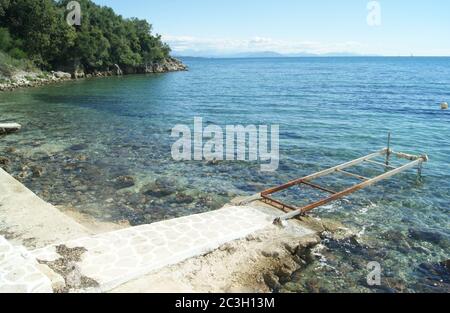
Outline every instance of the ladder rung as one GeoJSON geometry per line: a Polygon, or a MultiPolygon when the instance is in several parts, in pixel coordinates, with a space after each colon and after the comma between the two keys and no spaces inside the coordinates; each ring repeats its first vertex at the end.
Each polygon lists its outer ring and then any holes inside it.
{"type": "Polygon", "coordinates": [[[336,194],[337,192],[321,186],[315,184],[307,181],[302,181],[301,184],[304,184],[317,189],[333,194],[336,194]]]}
{"type": "Polygon", "coordinates": [[[261,195],[263,200],[263,201],[272,203],[279,207],[281,209],[285,211],[286,211],[287,208],[290,211],[294,211],[298,209],[298,208],[284,203],[280,201],[270,197],[266,195],[261,195]]]}
{"type": "Polygon", "coordinates": [[[363,176],[348,172],[344,170],[337,170],[337,172],[344,174],[348,176],[351,176],[357,178],[361,180],[369,180],[369,178],[363,176]]]}
{"type": "Polygon", "coordinates": [[[372,164],[373,164],[382,166],[388,168],[392,169],[396,169],[397,168],[389,165],[383,164],[383,163],[371,160],[366,160],[364,161],[372,164]]]}

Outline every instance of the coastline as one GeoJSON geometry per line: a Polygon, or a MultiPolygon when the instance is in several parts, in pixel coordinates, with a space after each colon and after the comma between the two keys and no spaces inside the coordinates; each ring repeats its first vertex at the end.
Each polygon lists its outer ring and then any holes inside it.
{"type": "Polygon", "coordinates": [[[121,69],[117,64],[114,69],[110,69],[103,71],[86,72],[82,70],[76,69],[69,72],[61,71],[53,71],[46,73],[41,71],[29,72],[20,70],[15,73],[9,78],[3,79],[3,83],[0,83],[0,92],[17,90],[16,89],[37,87],[67,81],[89,78],[96,78],[127,75],[132,74],[154,74],[181,71],[187,71],[188,67],[179,60],[173,57],[169,57],[159,62],[147,65],[143,65],[139,67],[123,69],[121,69]]]}
{"type": "MultiPolygon", "coordinates": [[[[369,199],[374,198],[360,196],[361,201],[356,204],[359,206],[351,206],[356,210],[354,217],[359,219],[358,222],[364,225],[369,225],[367,229],[357,227],[360,225],[356,225],[356,229],[360,229],[362,232],[366,231],[367,235],[364,239],[368,239],[371,241],[362,241],[371,243],[368,249],[364,247],[364,250],[359,246],[350,241],[349,246],[352,252],[351,256],[344,256],[344,258],[333,256],[329,256],[326,262],[326,269],[332,270],[332,266],[338,269],[340,273],[346,273],[347,277],[347,272],[344,268],[346,264],[352,264],[351,272],[355,272],[359,270],[362,274],[354,275],[353,277],[364,278],[366,273],[365,268],[366,263],[370,260],[384,259],[387,255],[390,257],[389,262],[393,260],[405,263],[409,262],[414,267],[411,271],[419,271],[423,269],[431,272],[435,268],[428,264],[422,264],[427,256],[433,253],[440,253],[440,247],[445,253],[445,247],[447,246],[448,238],[446,230],[439,229],[439,223],[435,225],[432,223],[427,224],[436,226],[436,229],[430,229],[431,227],[417,223],[413,223],[405,219],[397,220],[395,215],[388,215],[394,222],[390,224],[388,222],[385,228],[381,221],[377,218],[378,212],[383,212],[383,216],[387,211],[381,210],[387,207],[392,208],[394,212],[399,211],[405,212],[409,215],[415,216],[415,212],[428,212],[421,201],[416,204],[413,202],[405,202],[405,200],[396,207],[396,199],[389,196],[386,192],[381,199],[377,199],[371,203],[369,199]],[[385,196],[390,197],[383,202],[385,196]],[[396,253],[394,257],[391,254],[396,253]],[[416,210],[408,210],[413,208],[416,210]],[[366,208],[366,203],[369,203],[366,208]],[[376,252],[377,250],[381,252],[376,252]]],[[[26,127],[27,122],[25,122],[23,135],[19,133],[5,140],[7,143],[5,147],[6,156],[9,157],[10,151],[7,146],[17,146],[19,150],[23,152],[26,160],[31,161],[26,163],[22,166],[19,161],[11,160],[11,164],[17,163],[18,170],[11,171],[20,181],[22,172],[26,175],[34,175],[23,182],[30,188],[38,193],[45,200],[63,206],[74,207],[71,202],[64,199],[55,200],[55,197],[50,198],[46,195],[47,191],[54,195],[59,193],[65,195],[56,190],[48,187],[59,185],[58,180],[52,180],[57,175],[46,176],[46,173],[52,172],[59,166],[67,166],[67,172],[78,171],[85,172],[85,175],[79,175],[80,178],[96,177],[95,166],[94,161],[101,158],[95,158],[88,152],[92,150],[97,151],[96,149],[91,149],[90,147],[95,148],[94,141],[87,140],[91,134],[89,131],[82,135],[76,133],[72,128],[66,131],[62,131],[57,134],[70,139],[72,134],[78,134],[78,136],[74,136],[75,142],[69,141],[57,148],[60,149],[67,149],[70,153],[57,150],[56,146],[51,146],[54,140],[53,133],[57,133],[48,125],[54,125],[48,122],[47,118],[52,117],[48,112],[43,119],[36,111],[35,116],[31,114],[37,107],[34,102],[29,102],[29,109],[17,115],[19,118],[14,117],[13,119],[21,122],[20,118],[27,121],[25,113],[30,117],[30,127],[26,127]],[[59,163],[55,162],[52,167],[46,167],[49,165],[44,165],[46,161],[54,158],[58,158],[59,163]],[[49,155],[41,154],[31,155],[31,150],[35,150],[44,152],[48,149],[49,155]],[[48,137],[42,136],[39,132],[34,129],[48,129],[48,137]],[[42,173],[44,170],[42,178],[39,178],[42,173]],[[86,150],[84,153],[82,149],[86,150]],[[60,151],[64,153],[59,154],[60,151]],[[88,161],[86,163],[86,157],[88,161]],[[39,188],[41,185],[43,188],[39,188]]],[[[159,205],[148,206],[148,211],[144,211],[146,208],[140,203],[150,197],[143,196],[135,197],[135,194],[124,190],[124,192],[117,193],[117,199],[125,199],[127,203],[123,203],[126,205],[120,207],[124,216],[126,216],[132,221],[137,214],[146,213],[153,214],[155,208],[161,209],[162,212],[167,213],[170,208],[171,203],[165,203],[161,201],[159,205]]],[[[112,143],[110,151],[114,152],[114,156],[120,151],[134,151],[133,153],[138,154],[136,151],[141,155],[145,155],[146,149],[142,149],[140,145],[147,142],[145,141],[129,143],[124,135],[124,140],[112,143]]],[[[397,281],[392,282],[392,277],[387,277],[389,284],[385,284],[382,291],[386,291],[390,292],[395,291],[424,290],[421,288],[415,287],[411,282],[403,281],[397,278],[397,281]]],[[[345,218],[346,211],[350,209],[350,203],[347,208],[344,202],[344,207],[334,207],[324,208],[322,216],[327,216],[341,220],[345,223],[349,221],[348,225],[354,225],[353,221],[349,222],[350,218],[345,218]],[[343,213],[344,214],[337,213],[338,211],[343,213]]],[[[293,291],[302,291],[307,290],[313,292],[316,290],[329,290],[327,291],[344,290],[339,286],[326,287],[326,283],[341,278],[333,273],[332,277],[321,277],[319,287],[317,287],[317,284],[307,289],[303,288],[292,288],[293,291]]],[[[125,169],[120,171],[111,176],[111,178],[118,176],[115,183],[127,185],[130,181],[128,175],[134,176],[137,182],[135,190],[141,192],[141,176],[136,176],[136,172],[127,173],[125,169]]],[[[86,199],[90,195],[97,195],[94,190],[87,190],[83,184],[74,185],[67,188],[67,195],[73,191],[80,195],[80,199],[86,199]]],[[[258,188],[261,184],[257,185],[256,181],[265,181],[261,176],[253,180],[244,174],[239,182],[239,189],[247,191],[248,185],[245,185],[248,181],[252,188],[258,188]]],[[[9,116],[10,113],[14,114],[15,97],[14,92],[10,94],[5,94],[5,103],[9,103],[8,98],[12,100],[10,105],[5,105],[5,116],[9,116]]],[[[223,171],[231,171],[231,167],[223,166],[220,164],[210,164],[207,173],[214,176],[223,171]]],[[[181,188],[179,189],[182,197],[176,197],[177,193],[173,194],[169,201],[179,201],[180,205],[184,209],[188,210],[188,206],[185,202],[191,201],[189,196],[185,197],[185,192],[181,193],[181,188]]],[[[427,185],[433,186],[437,179],[433,175],[431,166],[426,172],[428,183],[424,187],[426,192],[427,185]]],[[[108,79],[103,81],[100,85],[111,83],[123,84],[125,81],[118,79],[108,79]]],[[[340,253],[338,249],[344,253],[343,249],[339,245],[336,249],[336,245],[333,241],[330,246],[329,252],[335,252],[340,253]]],[[[70,89],[72,85],[61,85],[57,88],[44,89],[51,93],[53,89],[64,92],[66,87],[70,89]]],[[[307,151],[304,151],[305,160],[301,160],[301,166],[305,165],[305,170],[309,169],[308,164],[307,151]]],[[[171,75],[169,81],[181,79],[185,80],[185,75],[171,75]]],[[[447,255],[435,254],[434,260],[440,259],[443,260],[448,259],[447,255]]],[[[110,202],[115,203],[112,198],[104,199],[100,197],[98,202],[110,202]]],[[[404,276],[403,272],[397,272],[395,267],[391,275],[398,277],[404,277],[397,274],[400,273],[404,276]]],[[[209,77],[196,70],[192,72],[189,76],[193,74],[200,76],[209,77]]],[[[49,98],[45,98],[36,103],[47,103],[52,104],[49,98]]],[[[318,160],[310,163],[314,164],[324,164],[323,159],[318,160]]],[[[308,134],[307,144],[311,144],[308,138],[313,138],[319,142],[319,139],[308,134]]],[[[21,91],[17,94],[19,99],[23,94],[29,94],[25,91],[21,91]]],[[[138,89],[129,93],[141,95],[138,89]]],[[[335,160],[336,155],[329,155],[327,151],[325,154],[335,160]]],[[[124,103],[128,103],[132,100],[124,97],[124,103]]],[[[84,210],[86,206],[82,203],[78,208],[84,210]]],[[[135,129],[143,129],[140,123],[135,129]]],[[[179,102],[174,102],[175,110],[179,102]]],[[[148,80],[153,81],[152,77],[148,75],[148,80]]],[[[73,178],[67,178],[68,181],[73,182],[73,178]]],[[[348,279],[359,282],[356,278],[348,279]]],[[[361,288],[361,291],[371,291],[361,288]]],[[[97,84],[93,81],[88,84],[97,84]]],[[[58,127],[64,126],[56,123],[58,127]]],[[[228,177],[223,178],[224,183],[228,177]]],[[[152,181],[157,177],[147,176],[152,177],[152,181]]],[[[95,180],[92,180],[92,185],[94,185],[95,180]]],[[[445,222],[445,217],[440,219],[445,222]]],[[[304,270],[301,275],[306,275],[304,270]]],[[[86,81],[86,87],[90,88],[86,81]]],[[[143,88],[144,92],[149,88],[143,88]]],[[[354,143],[358,146],[358,140],[354,143]]],[[[233,181],[232,177],[227,181],[233,181]]],[[[435,215],[429,214],[430,218],[435,215]]],[[[226,109],[231,111],[232,107],[226,109]]],[[[66,209],[60,208],[63,212],[66,209]]],[[[162,215],[157,218],[164,218],[162,215]]],[[[44,107],[47,111],[49,107],[44,107]]],[[[326,108],[330,112],[335,112],[326,108]]],[[[320,145],[324,142],[320,140],[320,145]]],[[[434,150],[433,154],[438,154],[434,150]]],[[[125,157],[130,155],[125,153],[125,157]]],[[[397,194],[397,196],[402,196],[402,194],[397,194]]],[[[98,137],[99,132],[95,133],[98,137]]],[[[69,109],[65,108],[63,112],[69,109]]],[[[132,112],[136,114],[141,112],[132,112]]],[[[312,274],[308,277],[314,277],[312,274]]],[[[171,89],[177,90],[175,87],[171,89]]],[[[105,128],[101,128],[103,132],[105,128]]],[[[121,133],[113,133],[116,135],[121,133]]],[[[193,61],[193,66],[196,64],[193,61]]],[[[147,80],[144,75],[144,80],[147,80]]],[[[160,82],[160,79],[155,80],[160,82]]],[[[239,94],[238,89],[236,94],[239,94]]],[[[334,119],[329,120],[334,122],[334,119]]],[[[440,128],[445,130],[445,127],[440,128]]],[[[99,208],[99,205],[94,208],[99,208]]],[[[321,108],[316,109],[320,111],[321,108]]],[[[78,176],[75,180],[77,182],[78,176]]],[[[409,180],[407,182],[409,187],[409,180]]],[[[445,194],[445,187],[444,189],[444,196],[445,194]]],[[[345,249],[349,247],[344,246],[345,249]]],[[[297,281],[299,279],[293,278],[297,281]]],[[[426,284],[431,286],[433,284],[426,284]]],[[[164,107],[162,110],[166,110],[164,107]]],[[[137,115],[139,118],[141,115],[137,115]]],[[[155,78],[159,76],[158,74],[155,78]]],[[[112,163],[116,165],[117,163],[112,163]]],[[[287,164],[292,165],[292,163],[287,164]]]]}

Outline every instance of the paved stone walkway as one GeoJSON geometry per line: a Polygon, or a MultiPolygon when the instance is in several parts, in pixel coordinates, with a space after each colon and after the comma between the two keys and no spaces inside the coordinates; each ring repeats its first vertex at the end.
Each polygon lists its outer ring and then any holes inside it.
{"type": "Polygon", "coordinates": [[[274,217],[250,207],[227,207],[219,210],[180,218],[121,230],[85,238],[77,239],[35,250],[31,252],[37,260],[51,262],[65,257],[57,253],[57,249],[64,246],[65,250],[75,249],[83,252],[79,261],[71,265],[76,267],[79,274],[98,283],[98,287],[85,289],[80,291],[104,292],[112,289],[126,282],[168,265],[175,264],[189,258],[207,253],[230,241],[242,238],[271,224],[274,217]]]}
{"type": "Polygon", "coordinates": [[[52,292],[52,287],[51,282],[48,277],[43,274],[37,267],[38,264],[34,258],[24,247],[11,245],[3,236],[0,236],[0,293],[47,293],[52,292]]]}

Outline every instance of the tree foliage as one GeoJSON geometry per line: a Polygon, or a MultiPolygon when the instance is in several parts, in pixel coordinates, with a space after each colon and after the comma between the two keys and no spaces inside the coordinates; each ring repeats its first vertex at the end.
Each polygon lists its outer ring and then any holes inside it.
{"type": "Polygon", "coordinates": [[[163,43],[159,35],[152,35],[152,26],[146,20],[132,19],[125,19],[119,15],[115,14],[111,8],[98,6],[89,0],[78,0],[81,6],[81,26],[69,26],[65,17],[68,12],[66,8],[70,0],[0,0],[0,49],[15,57],[29,57],[36,65],[46,69],[53,69],[62,66],[75,65],[80,66],[89,71],[110,69],[115,64],[127,68],[137,67],[160,60],[169,56],[170,48],[163,43]]]}

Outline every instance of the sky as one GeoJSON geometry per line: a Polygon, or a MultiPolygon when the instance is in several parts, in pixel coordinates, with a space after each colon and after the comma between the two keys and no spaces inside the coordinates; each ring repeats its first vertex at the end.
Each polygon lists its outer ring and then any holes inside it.
{"type": "Polygon", "coordinates": [[[153,26],[154,32],[162,35],[164,41],[170,45],[175,54],[203,56],[214,55],[225,55],[248,52],[261,52],[270,51],[285,54],[307,53],[320,54],[352,53],[361,55],[414,56],[450,56],[450,0],[269,0],[94,0],[97,4],[109,6],[124,17],[136,17],[148,20],[153,26]]]}

